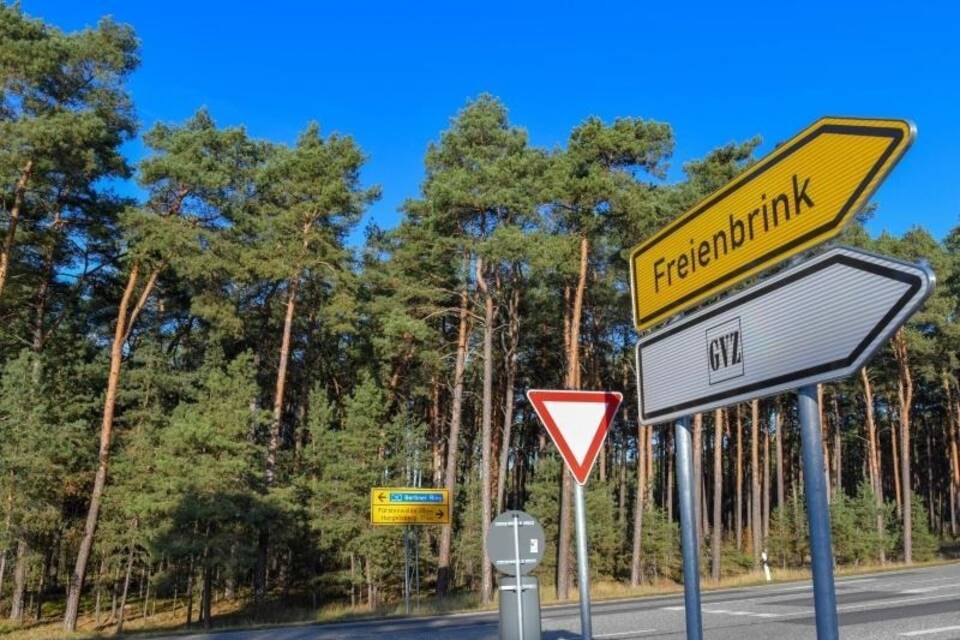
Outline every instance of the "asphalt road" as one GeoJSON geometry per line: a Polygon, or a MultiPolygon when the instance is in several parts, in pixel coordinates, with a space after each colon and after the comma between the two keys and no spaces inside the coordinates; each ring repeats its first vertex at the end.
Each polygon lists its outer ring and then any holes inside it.
{"type": "MultiPolygon", "coordinates": [[[[836,581],[842,640],[918,639],[923,640],[960,640],[960,564],[844,578],[836,581]]],[[[795,640],[816,638],[811,584],[797,583],[774,585],[703,593],[704,637],[711,640],[795,640]]],[[[178,636],[178,640],[367,640],[388,638],[392,640],[497,640],[498,634],[496,613],[482,613],[420,618],[274,628],[178,636]]],[[[666,638],[685,639],[683,597],[667,597],[611,601],[593,604],[593,628],[595,640],[622,640],[666,638]]],[[[575,605],[545,608],[542,618],[543,640],[579,640],[579,613],[575,605]]]]}

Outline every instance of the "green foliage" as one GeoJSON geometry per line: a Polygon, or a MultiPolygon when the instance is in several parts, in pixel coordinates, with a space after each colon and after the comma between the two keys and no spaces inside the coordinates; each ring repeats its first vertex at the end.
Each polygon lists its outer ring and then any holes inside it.
{"type": "Polygon", "coordinates": [[[770,535],[768,541],[770,563],[804,566],[809,552],[809,538],[805,506],[801,500],[787,500],[785,506],[774,509],[771,514],[770,527],[770,535]]]}
{"type": "MultiPolygon", "coordinates": [[[[922,562],[932,560],[936,555],[940,546],[940,540],[930,531],[928,513],[922,501],[916,499],[916,494],[912,503],[911,513],[912,517],[912,555],[914,560],[922,562]]],[[[897,549],[902,553],[903,547],[901,526],[897,541],[897,549]]]]}
{"type": "Polygon", "coordinates": [[[679,579],[681,568],[680,561],[679,526],[677,522],[668,522],[665,510],[655,506],[644,511],[641,550],[642,573],[649,580],[655,580],[661,578],[679,579]]]}
{"type": "Polygon", "coordinates": [[[556,573],[560,509],[560,474],[563,469],[562,462],[554,452],[539,459],[535,476],[527,485],[529,497],[522,509],[536,517],[544,528],[546,550],[539,566],[535,571],[544,582],[553,582],[556,573]]]}
{"type": "Polygon", "coordinates": [[[590,564],[591,574],[596,577],[615,578],[617,568],[623,565],[624,558],[620,556],[624,553],[622,542],[627,534],[617,523],[615,508],[614,487],[611,481],[602,482],[597,478],[593,478],[586,488],[587,530],[590,555],[590,564]]]}

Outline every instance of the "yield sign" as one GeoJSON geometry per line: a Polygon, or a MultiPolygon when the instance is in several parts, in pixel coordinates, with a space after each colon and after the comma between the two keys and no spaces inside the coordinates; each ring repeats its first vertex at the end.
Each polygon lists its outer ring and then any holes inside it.
{"type": "Polygon", "coordinates": [[[528,390],[527,396],[554,443],[560,452],[568,468],[578,483],[584,486],[594,464],[613,418],[622,400],[622,394],[617,392],[554,390],[528,390]]]}

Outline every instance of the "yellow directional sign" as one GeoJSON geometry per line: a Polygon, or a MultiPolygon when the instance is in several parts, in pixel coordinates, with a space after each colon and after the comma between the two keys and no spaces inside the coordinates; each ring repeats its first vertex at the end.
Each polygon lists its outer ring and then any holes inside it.
{"type": "Polygon", "coordinates": [[[637,329],[646,329],[759,272],[840,233],[911,144],[915,131],[912,123],[902,120],[827,117],[820,119],[648,239],[631,250],[630,257],[634,319],[637,329]]]}
{"type": "Polygon", "coordinates": [[[400,487],[373,487],[370,494],[371,514],[371,523],[375,525],[445,524],[450,524],[450,514],[449,493],[447,489],[431,489],[400,487]]]}

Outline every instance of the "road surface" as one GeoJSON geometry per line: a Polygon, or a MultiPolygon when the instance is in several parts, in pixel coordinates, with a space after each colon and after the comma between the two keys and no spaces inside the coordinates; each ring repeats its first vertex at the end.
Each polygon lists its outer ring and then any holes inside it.
{"type": "MultiPolygon", "coordinates": [[[[960,563],[839,579],[837,585],[842,640],[960,640],[960,563]]],[[[796,640],[816,638],[811,584],[799,583],[773,585],[703,593],[704,636],[709,640],[796,640]]],[[[473,613],[421,618],[285,627],[177,636],[177,640],[304,640],[497,640],[498,633],[496,613],[473,613]]],[[[642,640],[664,638],[685,639],[682,595],[594,603],[593,628],[595,640],[642,640]]],[[[542,618],[543,640],[579,640],[579,617],[576,605],[545,608],[542,618]]]]}

